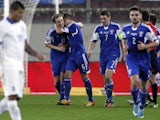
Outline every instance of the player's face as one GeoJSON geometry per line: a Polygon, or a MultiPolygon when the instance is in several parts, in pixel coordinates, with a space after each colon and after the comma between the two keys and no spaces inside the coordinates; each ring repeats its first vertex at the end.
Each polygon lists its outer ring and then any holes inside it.
{"type": "Polygon", "coordinates": [[[70,25],[71,20],[66,18],[64,20],[64,24],[66,27],[69,23],[70,25]]]}
{"type": "Polygon", "coordinates": [[[11,13],[13,21],[17,22],[21,20],[24,14],[24,10],[23,9],[19,9],[17,10],[11,12],[11,13]]]}
{"type": "Polygon", "coordinates": [[[141,20],[141,15],[139,11],[133,10],[132,12],[131,10],[129,16],[132,23],[134,24],[138,24],[141,20]]]}
{"type": "Polygon", "coordinates": [[[64,26],[64,20],[62,16],[60,17],[58,17],[55,21],[56,26],[59,27],[63,28],[64,26]]]}
{"type": "Polygon", "coordinates": [[[111,18],[105,15],[100,15],[100,19],[101,23],[105,26],[108,26],[110,22],[110,20],[111,18]]]}

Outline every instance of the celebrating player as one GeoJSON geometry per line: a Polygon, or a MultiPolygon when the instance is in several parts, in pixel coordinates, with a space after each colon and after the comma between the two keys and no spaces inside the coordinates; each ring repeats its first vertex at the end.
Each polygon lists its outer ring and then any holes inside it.
{"type": "Polygon", "coordinates": [[[22,120],[20,110],[18,106],[18,102],[17,101],[21,98],[23,94],[24,82],[24,55],[24,49],[30,54],[34,56],[35,56],[41,60],[44,60],[44,56],[38,53],[31,48],[27,42],[27,35],[26,26],[24,22],[21,19],[24,13],[24,9],[25,9],[22,3],[18,1],[14,1],[10,6],[9,17],[3,19],[0,23],[0,55],[2,78],[2,85],[5,97],[0,101],[0,114],[8,110],[11,118],[13,120],[22,120]]]}
{"type": "Polygon", "coordinates": [[[148,92],[147,87],[147,81],[150,79],[151,75],[151,69],[150,56],[147,50],[149,48],[160,45],[159,44],[159,42],[156,37],[152,31],[148,26],[143,23],[141,23],[141,9],[136,6],[134,6],[130,8],[129,16],[131,21],[131,24],[125,25],[123,29],[124,34],[122,42],[123,53],[127,54],[126,57],[126,62],[128,73],[129,77],[130,75],[131,85],[131,93],[133,98],[134,104],[133,111],[133,115],[139,118],[144,118],[144,108],[148,92]],[[140,86],[140,91],[138,90],[139,84],[140,86]],[[150,40],[153,42],[148,43],[149,41],[150,40]],[[140,84],[139,83],[140,80],[140,84]]]}
{"type": "MultiPolygon", "coordinates": [[[[154,48],[151,48],[148,50],[150,54],[151,58],[151,64],[152,72],[151,79],[150,79],[148,84],[152,83],[151,84],[152,90],[153,101],[149,94],[148,92],[148,94],[146,104],[146,106],[150,103],[152,102],[153,104],[153,108],[157,108],[158,107],[157,100],[157,95],[158,89],[157,84],[155,78],[156,73],[157,75],[158,70],[157,63],[158,65],[157,58],[156,47],[152,47],[154,48]]],[[[142,14],[142,22],[150,27],[153,31],[156,36],[157,36],[158,32],[155,26],[154,26],[156,22],[156,17],[153,13],[151,16],[151,20],[150,17],[150,15],[148,11],[144,11],[143,9],[142,14]],[[153,22],[150,22],[151,21],[153,22]]],[[[128,100],[128,103],[131,104],[134,102],[132,100],[128,100]]]]}
{"type": "Polygon", "coordinates": [[[85,46],[84,48],[82,34],[79,27],[78,27],[72,19],[71,15],[67,14],[64,14],[65,25],[66,27],[62,29],[58,32],[63,32],[67,34],[68,39],[68,43],[70,47],[70,52],[66,65],[66,69],[64,82],[65,86],[65,92],[66,98],[69,102],[70,98],[71,82],[71,78],[74,72],[75,72],[78,68],[81,74],[81,77],[85,85],[86,90],[88,97],[88,102],[84,105],[87,106],[93,106],[95,105],[92,94],[92,85],[90,81],[87,73],[89,72],[89,62],[88,57],[86,53],[85,46]]]}
{"type": "Polygon", "coordinates": [[[118,61],[118,60],[120,56],[120,52],[118,36],[120,32],[120,26],[116,23],[110,22],[111,16],[109,11],[102,11],[100,15],[100,19],[102,24],[98,25],[95,29],[93,35],[93,36],[90,43],[88,53],[89,58],[90,58],[93,50],[96,44],[96,43],[99,39],[101,40],[100,47],[100,67],[101,71],[100,71],[103,76],[103,78],[105,82],[105,87],[106,95],[107,97],[106,102],[104,106],[107,107],[114,107],[114,103],[112,95],[113,88],[114,84],[112,78],[113,74],[115,71],[118,61]]]}
{"type": "Polygon", "coordinates": [[[62,14],[54,14],[56,15],[52,16],[52,20],[55,25],[48,30],[47,36],[45,41],[46,47],[50,48],[51,49],[50,56],[52,67],[52,72],[54,76],[55,84],[55,86],[60,95],[60,98],[57,104],[64,105],[68,104],[70,103],[66,101],[64,93],[64,77],[65,67],[68,56],[67,54],[65,45],[67,40],[66,35],[67,34],[63,33],[57,34],[57,30],[62,28],[64,27],[64,23],[63,16],[62,14]]]}

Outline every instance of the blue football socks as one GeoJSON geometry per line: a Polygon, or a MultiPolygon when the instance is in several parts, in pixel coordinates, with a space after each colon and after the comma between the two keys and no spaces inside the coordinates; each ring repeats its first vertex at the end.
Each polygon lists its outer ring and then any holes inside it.
{"type": "Polygon", "coordinates": [[[71,79],[64,79],[64,87],[65,95],[67,100],[70,100],[70,96],[71,84],[71,79]]]}
{"type": "Polygon", "coordinates": [[[105,85],[105,89],[107,98],[109,101],[113,101],[112,93],[113,89],[113,82],[109,83],[106,83],[105,85]]]}
{"type": "Polygon", "coordinates": [[[139,90],[137,88],[135,89],[131,88],[131,94],[135,105],[138,105],[138,94],[139,90]]]}
{"type": "Polygon", "coordinates": [[[89,79],[85,80],[84,81],[84,82],[86,90],[88,97],[89,101],[93,102],[92,89],[92,85],[89,79]]]}

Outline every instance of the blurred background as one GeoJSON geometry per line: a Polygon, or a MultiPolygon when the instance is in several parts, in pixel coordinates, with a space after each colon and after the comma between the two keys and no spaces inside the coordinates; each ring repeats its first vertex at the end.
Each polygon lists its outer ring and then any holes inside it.
{"type": "MultiPolygon", "coordinates": [[[[158,18],[159,21],[160,17],[160,0],[59,0],[59,11],[61,11],[73,15],[74,17],[73,19],[78,22],[80,21],[84,24],[84,28],[82,28],[83,35],[84,39],[84,43],[87,50],[88,48],[90,38],[91,40],[92,32],[93,32],[96,25],[99,24],[99,13],[103,10],[109,10],[111,13],[113,23],[114,22],[115,22],[119,23],[122,28],[124,24],[129,23],[128,13],[128,9],[133,5],[137,5],[143,9],[148,10],[148,11],[156,14],[158,18]]],[[[44,46],[44,42],[46,34],[48,29],[53,25],[50,19],[52,15],[56,13],[55,6],[55,0],[40,0],[40,1],[35,11],[30,35],[30,43],[32,47],[41,53],[45,55],[47,59],[45,60],[49,61],[49,49],[44,46]]],[[[91,61],[98,61],[99,59],[99,45],[97,45],[94,51],[91,61]]],[[[2,19],[3,15],[3,0],[0,0],[0,19],[2,19]]],[[[29,56],[29,61],[37,61],[37,59],[31,56],[29,56]]],[[[157,26],[159,26],[159,22],[158,20],[157,26]]]]}

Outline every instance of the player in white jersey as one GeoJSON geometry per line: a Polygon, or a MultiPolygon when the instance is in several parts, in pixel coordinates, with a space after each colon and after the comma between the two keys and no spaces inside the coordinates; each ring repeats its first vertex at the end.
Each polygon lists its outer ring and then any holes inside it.
{"type": "Polygon", "coordinates": [[[18,1],[14,1],[10,6],[9,17],[3,19],[0,23],[0,52],[1,70],[0,68],[2,75],[2,85],[5,97],[0,101],[0,115],[4,112],[8,110],[11,118],[13,120],[22,120],[21,116],[17,101],[21,98],[23,94],[24,82],[24,67],[23,69],[24,63],[23,65],[24,57],[24,50],[25,50],[30,54],[37,57],[41,60],[44,60],[44,56],[38,53],[31,48],[27,42],[27,35],[26,26],[24,22],[21,19],[24,13],[24,9],[25,9],[22,3],[18,1]]]}

